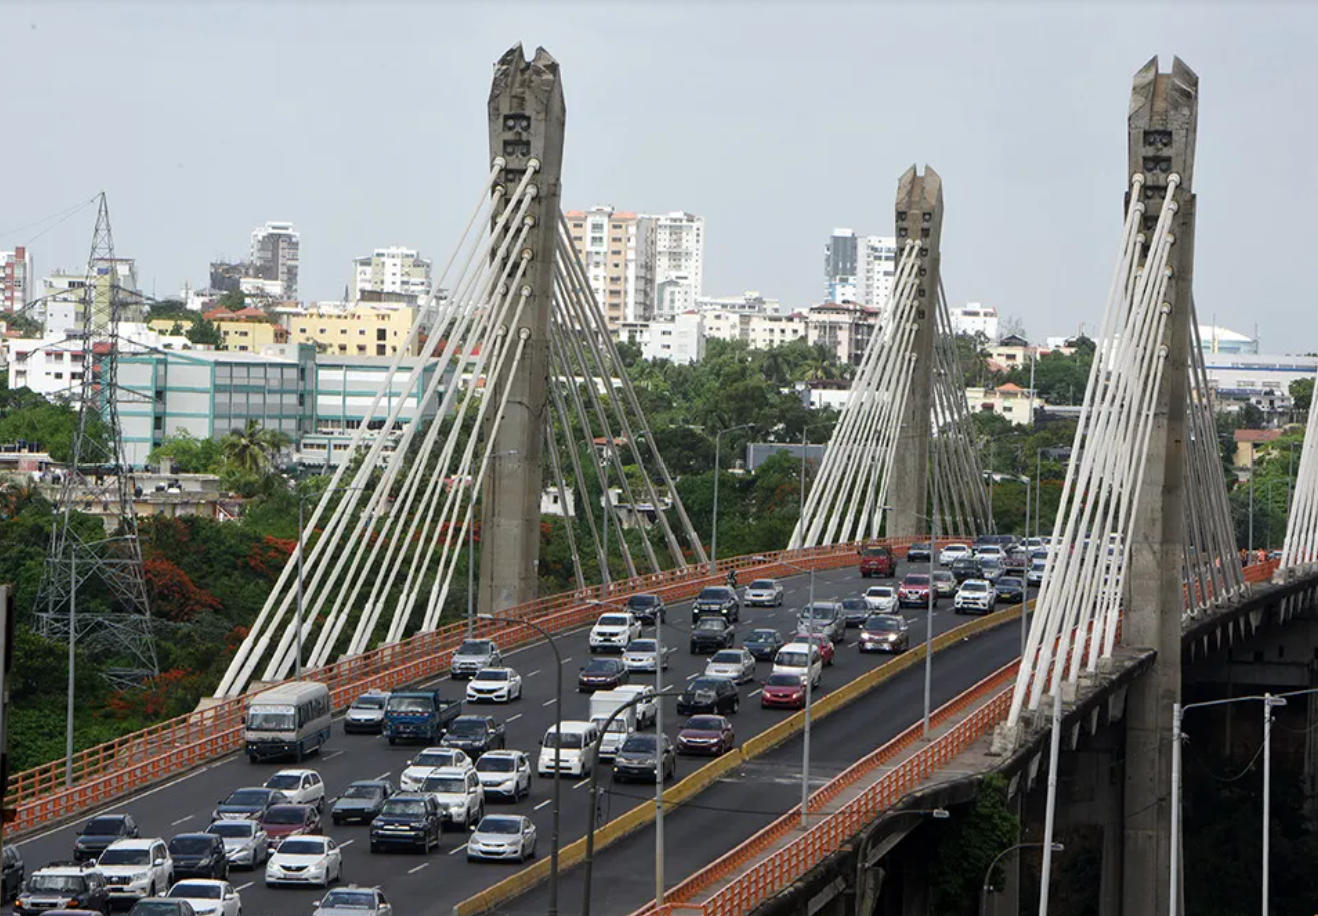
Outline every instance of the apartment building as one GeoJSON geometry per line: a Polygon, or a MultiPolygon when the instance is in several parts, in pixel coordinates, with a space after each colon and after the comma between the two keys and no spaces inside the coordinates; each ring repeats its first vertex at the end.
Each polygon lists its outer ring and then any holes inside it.
{"type": "MultiPolygon", "coordinates": [[[[339,355],[389,357],[397,355],[400,348],[405,346],[417,312],[416,307],[396,302],[373,303],[357,301],[351,303],[333,302],[312,303],[306,307],[283,307],[275,310],[288,330],[290,343],[312,343],[323,352],[339,355]]],[[[415,340],[407,355],[416,355],[418,351],[415,340]]]]}
{"type": "Polygon", "coordinates": [[[398,247],[376,248],[371,255],[354,259],[352,297],[354,301],[361,300],[365,293],[389,293],[402,295],[410,304],[416,305],[429,294],[432,280],[431,276],[432,266],[431,261],[420,257],[417,250],[398,247]]]}
{"type": "Polygon", "coordinates": [[[702,288],[705,226],[703,217],[681,211],[650,216],[654,226],[656,258],[654,272],[656,288],[654,304],[655,318],[670,318],[696,307],[702,288]]]}
{"type": "Polygon", "coordinates": [[[250,262],[254,271],[250,279],[266,281],[260,286],[263,293],[277,299],[297,299],[300,255],[300,234],[295,231],[292,222],[273,221],[253,230],[251,237],[250,262]]]}
{"type": "Polygon", "coordinates": [[[11,311],[22,309],[28,306],[35,298],[34,291],[35,280],[31,254],[24,246],[16,246],[12,251],[0,251],[0,310],[11,311]]]}
{"type": "Polygon", "coordinates": [[[588,211],[569,211],[566,216],[572,241],[584,265],[587,279],[609,328],[616,329],[624,322],[645,322],[654,318],[656,239],[654,219],[628,211],[619,211],[606,205],[593,207],[588,211]]]}
{"type": "Polygon", "coordinates": [[[622,322],[613,332],[615,339],[641,346],[642,357],[648,360],[665,359],[677,364],[691,364],[704,358],[706,337],[704,315],[694,310],[667,319],[648,322],[622,322]]]}

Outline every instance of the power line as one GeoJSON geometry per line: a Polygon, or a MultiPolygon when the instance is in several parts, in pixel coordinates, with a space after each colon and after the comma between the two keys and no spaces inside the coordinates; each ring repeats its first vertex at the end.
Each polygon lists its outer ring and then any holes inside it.
{"type": "Polygon", "coordinates": [[[72,207],[35,221],[0,233],[0,238],[6,238],[47,222],[53,219],[59,220],[28,240],[35,241],[54,229],[82,210],[98,201],[100,195],[96,195],[89,199],[76,204],[72,207]]]}

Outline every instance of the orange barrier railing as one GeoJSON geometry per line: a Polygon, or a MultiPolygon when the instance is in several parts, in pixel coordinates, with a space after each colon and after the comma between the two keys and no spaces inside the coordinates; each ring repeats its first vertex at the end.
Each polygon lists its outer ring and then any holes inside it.
{"type": "MultiPolygon", "coordinates": [[[[20,832],[61,820],[241,748],[244,697],[236,697],[76,753],[72,762],[73,785],[66,787],[66,761],[55,761],[13,775],[7,787],[4,807],[14,811],[13,831],[20,832]]],[[[638,592],[657,593],[668,602],[691,597],[703,586],[719,583],[728,569],[754,569],[758,575],[790,577],[805,569],[835,569],[856,561],[856,545],[848,544],[801,550],[769,552],[721,560],[712,575],[704,564],[622,580],[602,586],[542,598],[504,612],[504,617],[531,619],[555,634],[585,625],[598,614],[598,601],[616,601],[638,592]]],[[[303,677],[328,684],[335,710],[341,710],[361,693],[371,689],[391,689],[423,680],[447,670],[450,655],[466,635],[466,620],[306,672],[303,677]]],[[[507,649],[522,646],[542,638],[535,629],[480,621],[475,628],[476,634],[496,636],[507,649]]],[[[881,540],[899,552],[918,538],[881,540]]]]}

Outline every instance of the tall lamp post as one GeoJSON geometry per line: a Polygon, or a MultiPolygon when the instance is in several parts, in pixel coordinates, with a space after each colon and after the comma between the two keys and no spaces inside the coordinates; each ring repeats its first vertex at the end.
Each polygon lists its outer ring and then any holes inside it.
{"type": "MultiPolygon", "coordinates": [[[[800,812],[800,827],[803,832],[808,828],[809,777],[811,740],[813,671],[815,646],[811,641],[807,655],[804,683],[805,694],[800,812]]],[[[806,568],[793,563],[778,560],[783,565],[809,574],[808,607],[813,608],[815,596],[815,568],[806,568]]]]}
{"type": "Polygon", "coordinates": [[[753,424],[741,424],[717,432],[714,468],[714,478],[712,520],[711,547],[709,562],[709,574],[714,574],[717,569],[718,508],[719,504],[719,474],[721,438],[724,434],[744,429],[750,428],[753,424]]]}
{"type": "MultiPolygon", "coordinates": [[[[305,530],[305,506],[310,494],[305,493],[299,494],[296,581],[295,664],[295,680],[301,681],[303,676],[303,639],[302,635],[304,616],[304,594],[303,590],[304,576],[305,530]]],[[[327,493],[336,492],[348,492],[367,488],[350,486],[329,488],[315,493],[315,498],[320,499],[327,493]]]]}
{"type": "Polygon", "coordinates": [[[801,456],[801,467],[799,493],[798,532],[799,536],[798,549],[804,549],[805,543],[805,531],[806,475],[806,471],[808,456],[808,431],[814,428],[831,425],[827,422],[805,424],[802,429],[801,456]]]}
{"type": "MultiPolygon", "coordinates": [[[[1017,843],[1004,850],[993,859],[985,873],[984,881],[982,885],[979,910],[980,916],[987,916],[989,895],[993,892],[991,881],[993,871],[1001,859],[1014,852],[1029,848],[1039,848],[1045,845],[1040,842],[1017,843]]],[[[1051,851],[1058,852],[1064,851],[1064,844],[1055,842],[1051,846],[1051,851]]]]}
{"type": "Polygon", "coordinates": [[[559,910],[560,807],[561,797],[561,727],[563,719],[562,702],[562,658],[553,636],[542,626],[528,619],[511,619],[488,614],[479,614],[476,618],[505,626],[529,626],[544,637],[555,657],[555,680],[554,775],[552,791],[550,890],[547,916],[558,916],[559,910]]]}

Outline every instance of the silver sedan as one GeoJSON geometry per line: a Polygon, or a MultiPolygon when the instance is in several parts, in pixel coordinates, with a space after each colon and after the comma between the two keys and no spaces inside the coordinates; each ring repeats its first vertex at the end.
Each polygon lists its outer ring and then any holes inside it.
{"type": "Polygon", "coordinates": [[[706,665],[704,676],[711,677],[726,678],[736,683],[747,683],[755,678],[756,660],[746,648],[738,648],[718,650],[706,665]]]}
{"type": "MultiPolygon", "coordinates": [[[[649,638],[632,639],[623,654],[624,665],[628,671],[655,671],[658,644],[657,640],[649,638]]],[[[669,666],[669,659],[674,649],[666,643],[663,648],[662,659],[662,664],[665,671],[669,666]]]]}
{"type": "Polygon", "coordinates": [[[784,588],[776,579],[759,579],[751,582],[744,592],[744,601],[747,606],[781,606],[784,601],[784,588]]]}
{"type": "Polygon", "coordinates": [[[468,861],[487,860],[514,861],[520,863],[535,856],[537,843],[536,827],[529,817],[518,815],[488,815],[482,819],[471,834],[466,847],[466,853],[468,861]]]}

